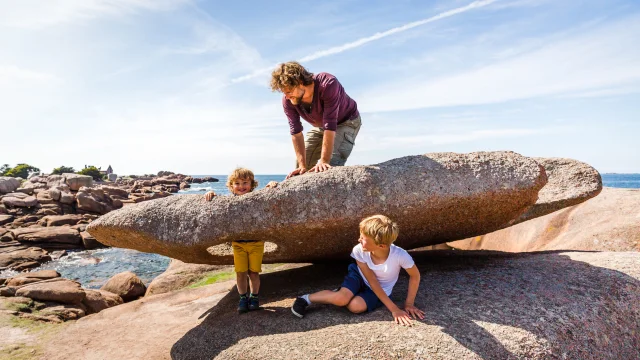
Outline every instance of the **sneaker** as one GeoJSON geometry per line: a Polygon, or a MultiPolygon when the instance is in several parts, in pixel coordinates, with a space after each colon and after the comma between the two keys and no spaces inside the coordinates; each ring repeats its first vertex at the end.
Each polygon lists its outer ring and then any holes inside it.
{"type": "Polygon", "coordinates": [[[291,309],[292,313],[297,316],[297,317],[302,318],[304,317],[306,313],[306,309],[308,305],[307,301],[301,297],[297,297],[291,309]]]}
{"type": "Polygon", "coordinates": [[[241,297],[239,302],[238,309],[238,313],[240,314],[245,313],[249,311],[248,299],[245,295],[244,297],[241,297]]]}
{"type": "Polygon", "coordinates": [[[248,310],[252,311],[254,310],[258,310],[260,309],[259,302],[259,298],[254,296],[250,296],[249,299],[249,301],[248,310]]]}

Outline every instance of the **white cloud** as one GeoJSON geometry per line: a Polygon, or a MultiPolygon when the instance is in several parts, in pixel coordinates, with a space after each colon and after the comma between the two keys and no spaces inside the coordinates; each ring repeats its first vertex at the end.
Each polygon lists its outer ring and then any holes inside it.
{"type": "Polygon", "coordinates": [[[80,20],[90,19],[100,17],[134,13],[139,10],[169,10],[188,1],[186,0],[49,0],[45,1],[37,0],[0,0],[0,26],[20,28],[38,28],[80,20]]]}
{"type": "Polygon", "coordinates": [[[18,67],[14,65],[0,65],[0,84],[6,83],[7,84],[13,83],[15,81],[30,81],[45,82],[58,79],[54,75],[50,74],[31,70],[18,67]]]}
{"type": "MultiPolygon", "coordinates": [[[[506,101],[628,85],[640,82],[640,49],[632,45],[640,42],[640,19],[636,16],[622,21],[545,45],[529,52],[476,69],[465,71],[446,77],[433,79],[423,78],[406,79],[399,82],[386,83],[358,95],[359,103],[364,111],[390,111],[445,106],[498,103],[506,101]]],[[[420,73],[425,70],[416,68],[415,72],[420,73]]]]}
{"type": "MultiPolygon", "coordinates": [[[[303,57],[297,61],[304,63],[344,52],[356,48],[360,47],[368,43],[399,33],[430,23],[459,14],[475,9],[487,6],[498,0],[477,0],[467,5],[443,12],[431,17],[413,22],[365,37],[342,45],[319,51],[303,57]]],[[[235,83],[248,80],[272,71],[277,64],[272,65],[274,66],[258,69],[251,73],[236,78],[231,81],[235,83]]]]}

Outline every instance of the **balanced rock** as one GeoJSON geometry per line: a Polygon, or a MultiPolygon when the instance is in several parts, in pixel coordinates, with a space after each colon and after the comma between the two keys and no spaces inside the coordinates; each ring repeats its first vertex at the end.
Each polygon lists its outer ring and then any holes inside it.
{"type": "Polygon", "coordinates": [[[202,195],[176,195],[163,199],[135,205],[107,214],[86,228],[102,244],[162,254],[190,263],[233,264],[233,257],[225,243],[240,239],[260,239],[268,242],[264,262],[313,262],[347,258],[358,237],[358,225],[363,217],[383,213],[398,222],[402,233],[396,242],[399,246],[409,249],[487,233],[505,227],[537,202],[539,190],[547,183],[547,177],[543,167],[533,159],[511,152],[479,152],[470,154],[439,153],[399,158],[375,165],[337,167],[323,173],[302,175],[282,182],[276,189],[264,189],[239,197],[221,196],[208,203],[202,195]]]}

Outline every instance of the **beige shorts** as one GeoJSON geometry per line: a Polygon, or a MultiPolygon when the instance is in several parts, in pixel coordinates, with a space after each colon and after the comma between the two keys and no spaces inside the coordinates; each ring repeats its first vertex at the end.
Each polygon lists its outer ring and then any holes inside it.
{"type": "MultiPolygon", "coordinates": [[[[337,126],[332,155],[330,162],[330,166],[344,166],[353,149],[357,135],[361,126],[361,119],[359,115],[356,119],[345,121],[337,126]]],[[[306,162],[307,170],[315,165],[321,157],[324,129],[315,127],[307,132],[305,140],[306,162]]],[[[296,167],[299,165],[296,163],[296,167]]]]}

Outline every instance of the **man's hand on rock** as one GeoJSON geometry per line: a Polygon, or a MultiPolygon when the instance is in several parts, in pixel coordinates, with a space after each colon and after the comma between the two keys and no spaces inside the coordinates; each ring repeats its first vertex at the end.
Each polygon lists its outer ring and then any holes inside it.
{"type": "Polygon", "coordinates": [[[332,167],[329,163],[322,161],[324,160],[319,160],[317,164],[311,169],[310,168],[309,172],[322,172],[327,170],[331,168],[332,167]]]}
{"type": "Polygon", "coordinates": [[[298,168],[294,170],[287,175],[286,179],[288,179],[294,176],[303,174],[308,171],[307,170],[305,167],[298,167],[298,168]]]}
{"type": "Polygon", "coordinates": [[[214,191],[209,191],[211,192],[208,192],[204,195],[206,200],[207,201],[211,201],[216,195],[214,191]]]}

